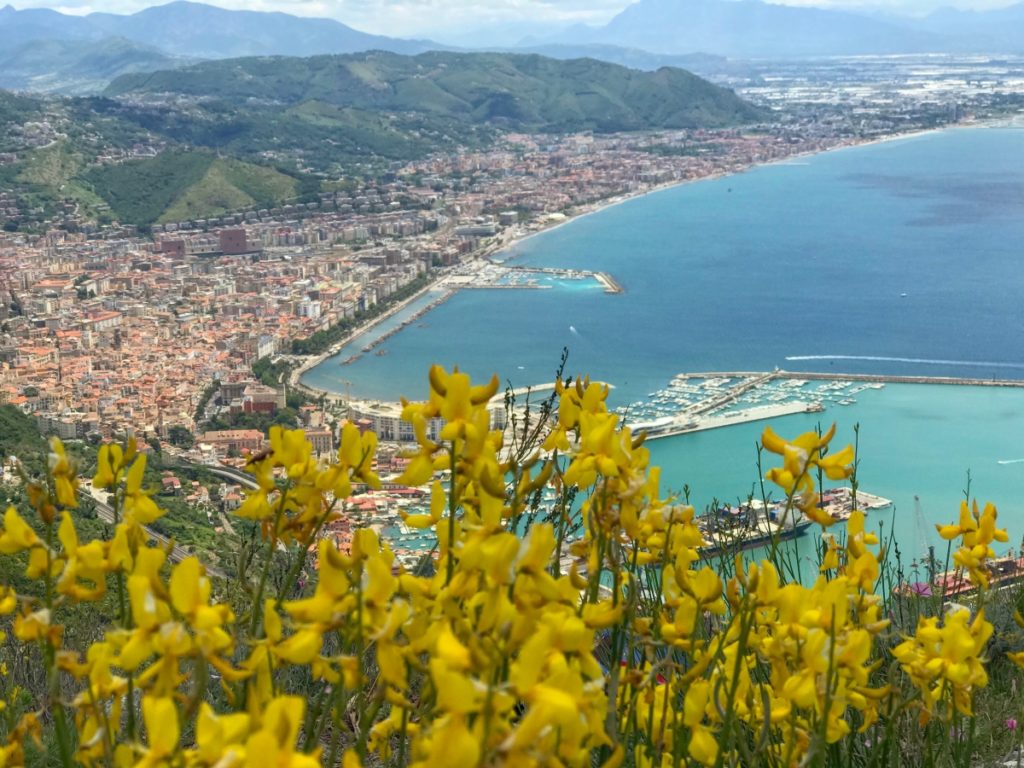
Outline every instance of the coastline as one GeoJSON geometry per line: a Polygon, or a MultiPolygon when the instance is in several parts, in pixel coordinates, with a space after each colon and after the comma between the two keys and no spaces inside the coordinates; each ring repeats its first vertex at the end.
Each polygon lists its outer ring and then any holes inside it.
{"type": "MultiPolygon", "coordinates": [[[[565,219],[514,238],[487,254],[487,259],[500,254],[532,238],[553,231],[591,215],[607,210],[632,200],[663,192],[683,186],[735,176],[759,168],[786,164],[792,161],[847,149],[861,148],[893,141],[916,138],[959,128],[970,128],[983,127],[985,123],[976,123],[968,125],[953,125],[945,127],[914,130],[862,141],[841,142],[832,147],[795,153],[786,157],[746,164],[734,169],[719,171],[700,177],[675,180],[654,185],[643,190],[624,193],[583,205],[565,219]]],[[[513,254],[502,261],[511,261],[517,257],[513,254]]]]}
{"type": "MultiPolygon", "coordinates": [[[[627,192],[580,206],[561,220],[525,233],[521,232],[488,245],[469,258],[494,263],[514,262],[518,255],[507,253],[514,248],[532,238],[635,199],[691,184],[715,180],[741,174],[758,168],[784,164],[801,159],[841,150],[859,148],[900,140],[915,138],[959,128],[973,128],[984,127],[984,122],[967,125],[957,125],[908,131],[862,141],[853,140],[840,142],[830,147],[800,152],[781,158],[745,164],[699,177],[673,180],[640,190],[627,192]],[[501,253],[506,257],[497,261],[493,258],[501,253]]],[[[288,380],[289,385],[303,390],[315,397],[323,396],[340,401],[344,398],[340,392],[308,384],[301,380],[304,374],[336,355],[355,338],[398,314],[411,303],[442,284],[447,274],[441,273],[419,291],[359,326],[324,352],[305,360],[290,372],[288,380]]],[[[459,290],[454,285],[431,309],[449,298],[459,290]]],[[[392,335],[406,326],[408,321],[396,327],[388,336],[392,335]]],[[[419,317],[419,312],[409,323],[419,317]]]]}
{"type": "MultiPolygon", "coordinates": [[[[301,377],[308,371],[336,355],[355,338],[397,314],[410,304],[437,288],[440,278],[430,282],[418,291],[387,309],[379,315],[368,320],[356,327],[348,334],[323,352],[305,359],[289,372],[288,385],[303,390],[316,397],[325,396],[329,399],[341,399],[341,393],[309,385],[301,381],[301,377]]],[[[446,300],[453,293],[450,292],[442,298],[446,300]]]]}

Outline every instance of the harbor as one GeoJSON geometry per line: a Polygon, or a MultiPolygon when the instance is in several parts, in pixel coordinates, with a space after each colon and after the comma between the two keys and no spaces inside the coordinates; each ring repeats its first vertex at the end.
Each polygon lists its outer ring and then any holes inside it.
{"type": "Polygon", "coordinates": [[[668,386],[619,409],[634,432],[643,429],[652,440],[705,430],[805,413],[819,413],[831,406],[850,406],[857,402],[856,397],[865,391],[882,389],[886,384],[924,384],[1023,388],[1024,380],[982,379],[894,375],[794,372],[776,369],[768,372],[740,371],[681,373],[674,377],[668,386]]]}
{"type": "Polygon", "coordinates": [[[857,385],[848,380],[830,381],[815,387],[809,386],[811,379],[783,379],[775,371],[755,373],[677,374],[666,388],[649,393],[647,400],[639,400],[620,409],[633,431],[645,431],[651,440],[756,421],[773,419],[795,414],[823,412],[830,404],[848,405],[854,403],[853,396],[869,388],[879,388],[882,384],[874,382],[857,385]]]}
{"type": "MultiPolygon", "coordinates": [[[[786,501],[764,501],[755,498],[736,505],[718,505],[696,519],[706,544],[698,549],[703,557],[713,557],[802,537],[813,524],[798,508],[787,506],[786,501]]],[[[872,494],[846,487],[823,489],[818,505],[838,523],[847,521],[855,509],[865,513],[886,509],[892,506],[891,500],[872,494]]]]}

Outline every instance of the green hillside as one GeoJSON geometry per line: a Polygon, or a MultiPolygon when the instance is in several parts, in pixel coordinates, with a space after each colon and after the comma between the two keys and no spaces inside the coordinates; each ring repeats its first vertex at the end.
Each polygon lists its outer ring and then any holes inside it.
{"type": "Polygon", "coordinates": [[[187,188],[159,218],[159,222],[176,221],[220,215],[249,206],[273,204],[295,196],[297,185],[296,180],[275,170],[229,159],[216,159],[209,166],[205,173],[198,181],[187,188]]]}
{"type": "Polygon", "coordinates": [[[437,116],[468,124],[486,123],[540,131],[568,131],[591,130],[606,132],[667,128],[711,127],[755,121],[764,115],[734,94],[681,69],[666,68],[647,73],[591,59],[557,60],[535,55],[431,52],[412,57],[381,52],[305,58],[265,57],[206,62],[171,72],[125,75],[115,80],[105,92],[110,96],[174,94],[214,99],[251,110],[256,105],[279,109],[313,101],[353,110],[384,110],[437,116]]]}
{"type": "Polygon", "coordinates": [[[27,190],[26,199],[47,206],[58,200],[71,200],[76,202],[88,213],[94,216],[102,216],[108,208],[107,203],[92,190],[90,185],[77,176],[85,167],[90,158],[66,139],[61,139],[50,145],[27,153],[14,179],[27,190]]]}
{"type": "Polygon", "coordinates": [[[255,204],[273,204],[295,195],[297,182],[293,178],[275,170],[232,159],[224,159],[205,151],[170,151],[151,158],[91,169],[83,176],[91,189],[110,206],[114,216],[120,221],[143,226],[159,221],[170,221],[213,216],[255,204]]]}
{"type": "MultiPolygon", "coordinates": [[[[590,59],[556,60],[534,55],[428,53],[413,57],[377,52],[352,55],[327,55],[308,58],[266,57],[206,62],[180,70],[124,75],[113,82],[104,98],[26,97],[0,92],[0,189],[15,194],[21,206],[15,219],[2,222],[5,229],[35,229],[50,216],[61,215],[74,226],[88,220],[148,226],[153,223],[210,217],[253,205],[270,206],[292,198],[306,199],[320,191],[324,179],[383,172],[391,162],[418,159],[431,153],[488,147],[505,130],[544,132],[608,132],[720,127],[760,121],[766,114],[729,92],[678,68],[644,72],[590,59]]],[[[113,66],[124,64],[120,51],[114,46],[113,66]]]]}
{"type": "Polygon", "coordinates": [[[5,459],[10,456],[26,457],[42,455],[48,451],[46,443],[40,435],[33,418],[25,414],[13,405],[0,405],[0,459],[5,459]]]}
{"type": "Polygon", "coordinates": [[[44,93],[63,93],[68,94],[98,92],[117,76],[127,73],[172,68],[190,62],[169,56],[156,50],[119,38],[107,38],[99,40],[67,40],[53,39],[35,40],[10,49],[0,49],[0,87],[44,93]]]}

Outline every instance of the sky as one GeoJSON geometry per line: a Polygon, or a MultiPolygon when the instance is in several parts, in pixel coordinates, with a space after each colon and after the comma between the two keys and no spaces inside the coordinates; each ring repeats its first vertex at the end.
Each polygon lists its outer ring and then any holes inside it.
{"type": "MultiPolygon", "coordinates": [[[[200,0],[226,8],[284,12],[296,15],[332,18],[364,31],[400,37],[430,37],[441,41],[462,40],[469,30],[478,30],[482,36],[497,35],[502,27],[507,35],[522,37],[546,26],[579,24],[602,25],[629,4],[632,0],[200,0]]],[[[837,8],[887,13],[919,15],[944,5],[979,10],[1010,5],[1015,0],[771,0],[776,3],[837,8]]],[[[130,13],[167,0],[33,0],[18,2],[14,0],[15,7],[50,7],[66,13],[81,14],[97,11],[117,13],[130,13]]]]}

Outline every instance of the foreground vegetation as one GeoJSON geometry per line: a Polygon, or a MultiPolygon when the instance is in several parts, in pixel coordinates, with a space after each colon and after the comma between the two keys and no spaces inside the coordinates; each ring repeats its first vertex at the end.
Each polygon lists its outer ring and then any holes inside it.
{"type": "Polygon", "coordinates": [[[764,476],[786,494],[785,515],[806,514],[820,526],[819,575],[805,584],[786,545],[774,541],[760,561],[702,559],[693,507],[661,497],[647,449],[606,407],[607,387],[586,381],[558,382],[554,397],[529,417],[517,416],[507,436],[489,429],[488,405],[499,383],[473,386],[466,374],[433,368],[426,402],[405,404],[403,417],[414,426],[418,442],[398,483],[431,485],[430,510],[406,516],[406,525],[435,530],[438,551],[406,571],[371,527],[357,530],[347,551],[322,534],[357,484],[380,485],[372,466],[377,439],[346,424],[336,462],[318,464],[302,431],[271,430],[271,452],[250,461],[258,485],[235,514],[260,526],[259,546],[241,553],[237,580],[215,585],[194,556],[171,566],[164,550],[148,546],[141,529],[163,515],[144,485],[146,459],[133,444],[102,446],[93,485],[112,491],[117,523],[86,543],[76,499],[77,474],[60,442],[53,440],[46,477],[26,480],[24,512],[8,508],[0,537],[0,555],[24,568],[24,578],[0,595],[13,638],[4,648],[3,765],[36,762],[46,748],[55,763],[114,766],[531,765],[619,766],[742,765],[974,765],[1017,744],[1016,722],[993,723],[1010,706],[1024,656],[1010,627],[993,617],[1014,608],[991,583],[992,543],[1007,540],[992,506],[962,505],[958,522],[939,527],[953,562],[976,589],[966,605],[948,603],[941,594],[897,602],[898,570],[856,509],[841,535],[816,504],[823,479],[856,481],[853,448],[832,449],[833,430],[785,440],[766,428],[762,448],[779,463],[764,476]],[[90,602],[109,606],[109,621],[87,642],[71,630],[75,611],[90,602]],[[426,436],[432,417],[446,421],[437,443],[426,436]],[[553,507],[538,503],[545,488],[555,491],[553,507]]]}

